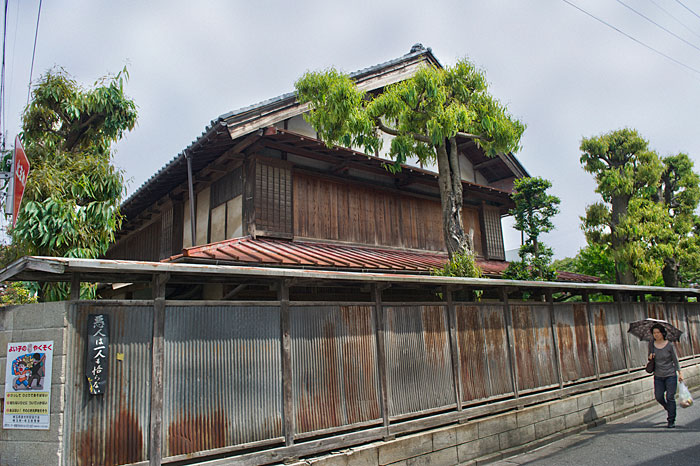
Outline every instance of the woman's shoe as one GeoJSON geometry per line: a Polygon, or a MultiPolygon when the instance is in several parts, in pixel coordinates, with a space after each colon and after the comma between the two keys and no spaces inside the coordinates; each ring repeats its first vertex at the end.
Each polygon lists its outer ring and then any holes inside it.
{"type": "Polygon", "coordinates": [[[673,421],[668,421],[667,428],[675,428],[675,422],[673,421]]]}

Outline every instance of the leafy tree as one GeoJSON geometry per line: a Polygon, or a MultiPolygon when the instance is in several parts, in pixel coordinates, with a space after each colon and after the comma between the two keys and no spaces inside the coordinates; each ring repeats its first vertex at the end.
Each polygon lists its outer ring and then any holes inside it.
{"type": "Polygon", "coordinates": [[[505,107],[489,94],[484,74],[468,61],[462,59],[452,68],[424,67],[404,81],[388,86],[379,94],[370,94],[357,88],[351,78],[332,69],[324,72],[308,72],[297,81],[296,88],[300,102],[309,104],[309,112],[305,117],[326,144],[361,148],[372,155],[382,147],[381,132],[392,137],[389,155],[395,162],[387,167],[392,171],[398,171],[408,158],[414,156],[424,163],[437,162],[445,243],[450,257],[465,253],[473,257],[473,248],[470,237],[465,234],[461,217],[463,196],[459,165],[458,144],[471,141],[492,157],[500,153],[517,150],[524,125],[509,115],[505,107]]]}
{"type": "Polygon", "coordinates": [[[455,277],[482,277],[482,271],[475,262],[472,254],[468,252],[456,253],[450,258],[443,268],[439,269],[433,269],[430,274],[436,276],[455,277]]]}
{"type": "Polygon", "coordinates": [[[691,274],[700,267],[700,240],[697,235],[693,233],[693,228],[698,222],[698,218],[695,212],[700,202],[700,177],[693,170],[693,162],[685,153],[663,158],[664,169],[655,199],[663,205],[665,217],[665,227],[655,240],[659,255],[663,261],[663,269],[662,273],[664,285],[670,287],[678,287],[681,280],[681,269],[687,274],[691,274]]]}
{"type": "Polygon", "coordinates": [[[583,227],[589,245],[596,245],[609,253],[615,265],[615,279],[617,283],[630,284],[655,281],[659,268],[659,260],[651,251],[651,239],[658,236],[659,219],[663,217],[663,211],[653,199],[664,167],[657,154],[650,150],[647,142],[633,129],[622,129],[598,136],[583,139],[581,145],[582,155],[580,160],[585,170],[594,175],[597,183],[596,190],[604,201],[587,206],[583,227]]]}
{"type": "Polygon", "coordinates": [[[553,267],[559,271],[564,271],[588,275],[598,277],[601,283],[616,283],[615,265],[608,250],[608,246],[592,243],[580,249],[575,257],[558,260],[553,262],[553,267]]]}
{"type": "Polygon", "coordinates": [[[0,306],[17,305],[33,303],[37,303],[37,295],[32,290],[30,286],[23,282],[5,282],[0,288],[0,306]]]}
{"type": "MultiPolygon", "coordinates": [[[[21,210],[11,234],[16,255],[38,255],[95,258],[105,253],[121,221],[118,207],[124,188],[122,172],[111,165],[111,145],[121,139],[125,131],[132,130],[136,122],[137,113],[135,103],[125,96],[123,87],[128,75],[125,69],[114,76],[104,78],[89,89],[81,88],[64,70],[53,70],[46,73],[33,90],[33,98],[22,117],[22,141],[31,166],[21,210]]],[[[63,291],[45,296],[50,299],[61,298],[63,291]]]]}
{"type": "Polygon", "coordinates": [[[553,185],[549,181],[538,177],[516,179],[512,196],[516,207],[509,212],[515,217],[515,229],[526,234],[526,239],[519,251],[520,261],[512,261],[502,276],[506,278],[524,280],[554,280],[556,276],[556,271],[552,265],[553,250],[540,241],[541,234],[552,231],[554,227],[551,218],[559,212],[560,199],[545,192],[553,185]]]}

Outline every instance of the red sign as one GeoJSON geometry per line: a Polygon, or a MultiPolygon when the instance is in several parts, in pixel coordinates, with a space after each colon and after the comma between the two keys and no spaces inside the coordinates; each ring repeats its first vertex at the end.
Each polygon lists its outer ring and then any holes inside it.
{"type": "Polygon", "coordinates": [[[18,135],[15,140],[15,145],[13,170],[14,174],[13,177],[13,228],[15,225],[27,180],[30,166],[18,135]]]}

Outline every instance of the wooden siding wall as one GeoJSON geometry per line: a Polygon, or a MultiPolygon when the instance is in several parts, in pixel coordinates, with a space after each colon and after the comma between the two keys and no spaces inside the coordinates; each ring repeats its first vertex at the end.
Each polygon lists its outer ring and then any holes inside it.
{"type": "Polygon", "coordinates": [[[159,261],[161,258],[162,219],[158,218],[157,220],[141,230],[133,233],[110,249],[106,255],[107,258],[112,259],[138,260],[149,261],[159,261]]]}
{"type": "MultiPolygon", "coordinates": [[[[294,236],[301,237],[335,240],[362,244],[390,246],[440,251],[444,249],[440,202],[347,183],[336,182],[328,179],[294,172],[294,236]]],[[[478,210],[467,206],[462,213],[466,233],[473,229],[475,249],[479,255],[483,255],[483,250],[478,210]]]]}

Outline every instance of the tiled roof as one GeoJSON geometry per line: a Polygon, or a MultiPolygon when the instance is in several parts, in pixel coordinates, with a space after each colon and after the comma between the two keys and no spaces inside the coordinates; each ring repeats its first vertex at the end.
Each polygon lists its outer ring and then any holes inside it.
{"type": "MultiPolygon", "coordinates": [[[[354,271],[370,271],[421,274],[427,274],[433,269],[443,267],[447,260],[447,253],[409,250],[308,241],[293,241],[277,239],[242,237],[185,249],[181,254],[171,257],[165,261],[197,262],[201,261],[220,264],[254,264],[271,266],[354,271]]],[[[487,260],[477,258],[477,263],[486,277],[499,277],[508,266],[508,262],[487,260]]],[[[599,280],[595,277],[567,272],[559,272],[558,281],[595,283],[599,280]]]]}
{"type": "MultiPolygon", "coordinates": [[[[294,104],[296,100],[296,92],[290,92],[258,103],[237,109],[221,115],[213,120],[191,144],[167,163],[159,170],[149,178],[122,203],[122,212],[128,214],[136,214],[139,210],[135,205],[143,197],[153,196],[149,191],[158,191],[158,195],[162,195],[157,184],[165,177],[176,171],[186,173],[185,154],[194,152],[215,139],[218,143],[225,141],[232,145],[233,143],[226,128],[236,124],[238,120],[249,114],[255,115],[265,109],[274,109],[281,105],[294,104]]],[[[395,59],[350,73],[351,78],[359,80],[395,65],[424,57],[438,66],[441,66],[430,48],[421,47],[414,46],[409,53],[395,59]]],[[[199,167],[194,166],[195,173],[199,167]]]]}

